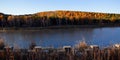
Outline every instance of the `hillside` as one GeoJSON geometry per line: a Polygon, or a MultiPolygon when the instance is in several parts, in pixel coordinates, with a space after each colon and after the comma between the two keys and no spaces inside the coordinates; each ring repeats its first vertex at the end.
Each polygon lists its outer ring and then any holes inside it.
{"type": "Polygon", "coordinates": [[[93,25],[104,26],[108,25],[115,26],[117,25],[118,27],[120,24],[120,14],[116,14],[102,13],[87,12],[75,11],[64,11],[60,10],[62,11],[55,11],[41,12],[33,14],[23,15],[11,15],[0,13],[0,27],[42,27],[55,26],[70,25],[93,25]]]}

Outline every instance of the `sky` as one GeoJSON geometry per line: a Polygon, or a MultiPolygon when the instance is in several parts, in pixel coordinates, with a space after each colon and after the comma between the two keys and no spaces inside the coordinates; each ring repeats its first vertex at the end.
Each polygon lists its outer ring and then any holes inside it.
{"type": "Polygon", "coordinates": [[[27,14],[31,14],[39,12],[48,11],[62,10],[79,11],[95,12],[111,13],[119,13],[120,15],[120,0],[1,0],[0,3],[0,12],[7,14],[20,15],[27,14]]]}

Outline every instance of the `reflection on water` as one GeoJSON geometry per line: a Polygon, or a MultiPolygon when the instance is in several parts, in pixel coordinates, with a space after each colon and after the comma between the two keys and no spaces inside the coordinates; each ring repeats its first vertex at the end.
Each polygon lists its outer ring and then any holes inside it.
{"type": "Polygon", "coordinates": [[[73,46],[79,41],[84,40],[89,44],[96,44],[102,46],[107,46],[114,43],[119,43],[120,41],[120,36],[119,38],[120,34],[120,28],[75,28],[73,29],[44,29],[37,31],[14,31],[0,32],[0,37],[4,39],[6,43],[6,44],[11,45],[13,46],[14,44],[17,45],[22,48],[28,48],[28,46],[29,46],[31,42],[35,42],[38,45],[46,47],[47,46],[61,47],[65,45],[69,45],[73,46]]]}

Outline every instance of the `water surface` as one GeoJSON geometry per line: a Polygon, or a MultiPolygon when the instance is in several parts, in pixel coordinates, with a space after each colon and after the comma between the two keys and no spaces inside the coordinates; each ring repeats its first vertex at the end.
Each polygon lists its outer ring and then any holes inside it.
{"type": "Polygon", "coordinates": [[[114,27],[116,28],[110,27],[108,28],[80,28],[64,29],[43,29],[35,31],[1,31],[0,33],[0,37],[4,39],[7,46],[8,45],[14,46],[15,45],[21,48],[28,48],[31,42],[35,42],[38,45],[46,47],[51,46],[56,47],[54,48],[58,47],[61,47],[67,45],[69,45],[73,46],[79,42],[79,41],[83,41],[83,40],[87,42],[89,44],[96,44],[102,47],[105,47],[111,45],[111,44],[120,43],[120,27],[114,27]]]}

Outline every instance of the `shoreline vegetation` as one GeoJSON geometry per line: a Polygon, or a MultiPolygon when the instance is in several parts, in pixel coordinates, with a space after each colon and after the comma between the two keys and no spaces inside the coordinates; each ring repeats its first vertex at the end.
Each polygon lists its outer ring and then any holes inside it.
{"type": "Polygon", "coordinates": [[[15,31],[13,30],[22,31],[28,30],[31,31],[35,31],[43,29],[65,29],[78,28],[103,28],[116,27],[120,27],[119,25],[108,25],[104,26],[96,25],[65,25],[61,26],[56,26],[42,27],[8,27],[0,28],[0,31],[15,31]]]}
{"type": "Polygon", "coordinates": [[[48,47],[44,47],[38,46],[34,43],[31,43],[30,48],[28,49],[21,49],[17,47],[11,47],[7,45],[6,47],[4,44],[4,40],[0,39],[0,60],[120,60],[120,44],[115,44],[111,46],[107,47],[101,49],[98,45],[86,45],[88,44],[84,41],[80,42],[73,47],[69,46],[64,46],[60,48],[48,47]]]}
{"type": "Polygon", "coordinates": [[[77,27],[84,28],[92,28],[107,27],[119,27],[120,25],[120,14],[116,14],[102,13],[89,12],[73,11],[65,11],[60,10],[56,11],[53,11],[41,12],[33,14],[21,15],[13,15],[0,13],[0,30],[25,30],[23,29],[28,30],[33,30],[31,29],[36,30],[50,28],[73,28],[77,27]]]}

